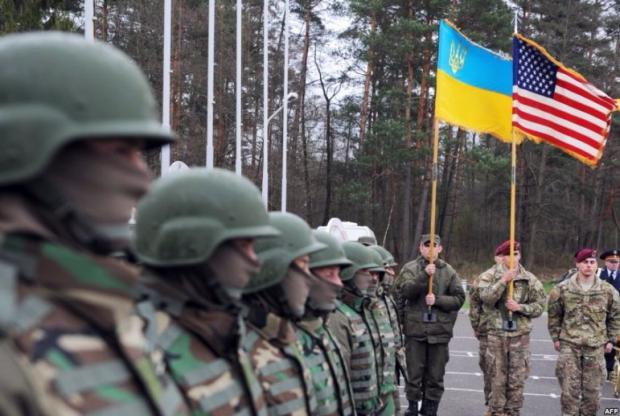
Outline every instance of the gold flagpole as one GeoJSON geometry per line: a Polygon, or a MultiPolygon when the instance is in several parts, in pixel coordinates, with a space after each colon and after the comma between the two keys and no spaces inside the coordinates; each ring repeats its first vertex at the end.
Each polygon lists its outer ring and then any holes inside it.
{"type": "MultiPolygon", "coordinates": [[[[517,157],[517,150],[516,139],[513,132],[513,138],[511,146],[512,153],[511,162],[511,182],[510,205],[510,247],[510,257],[509,266],[511,270],[515,267],[515,259],[514,255],[515,241],[516,206],[516,179],[517,157]]],[[[507,300],[513,300],[513,292],[514,284],[512,280],[508,284],[507,300]]],[[[513,315],[511,311],[508,311],[508,320],[511,324],[513,315]]]]}
{"type": "MultiPolygon", "coordinates": [[[[429,257],[432,261],[435,251],[435,238],[436,226],[435,228],[436,206],[437,180],[438,149],[439,137],[439,124],[438,119],[434,116],[433,125],[433,149],[431,173],[431,203],[430,226],[430,244],[429,257]]],[[[433,282],[433,275],[430,275],[428,282],[428,294],[432,294],[433,282]]],[[[431,305],[428,308],[429,320],[431,313],[431,305]]]]}

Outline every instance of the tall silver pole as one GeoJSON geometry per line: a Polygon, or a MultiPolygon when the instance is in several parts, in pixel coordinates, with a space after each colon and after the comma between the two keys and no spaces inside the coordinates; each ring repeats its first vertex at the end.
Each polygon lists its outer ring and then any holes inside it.
{"type": "Polygon", "coordinates": [[[287,207],[287,154],[288,132],[288,78],[289,56],[289,0],[285,0],[285,17],[284,40],[284,52],[283,97],[283,128],[282,163],[281,206],[281,211],[286,213],[287,207]]]}
{"type": "MultiPolygon", "coordinates": [[[[170,129],[170,83],[171,61],[171,30],[172,8],[172,0],[164,0],[164,32],[163,55],[163,80],[162,103],[162,124],[166,129],[170,129]]],[[[170,145],[166,145],[162,147],[160,156],[161,164],[161,172],[162,176],[166,173],[170,164],[170,145]]]]}
{"type": "Polygon", "coordinates": [[[242,0],[237,0],[236,7],[236,137],[235,160],[235,170],[236,174],[241,175],[242,171],[241,153],[242,139],[242,90],[241,86],[242,82],[242,6],[242,0]]]}
{"type": "Polygon", "coordinates": [[[264,0],[264,25],[263,42],[264,46],[263,55],[263,158],[262,181],[262,200],[266,207],[268,207],[268,121],[268,111],[269,113],[268,104],[268,47],[269,5],[269,0],[264,0]]]}
{"type": "Polygon", "coordinates": [[[94,40],[94,0],[85,0],[84,3],[85,22],[84,23],[84,35],[87,40],[94,40]]]}
{"type": "Polygon", "coordinates": [[[213,115],[214,93],[213,87],[214,83],[214,62],[215,10],[215,0],[209,0],[208,23],[208,81],[207,102],[207,136],[206,159],[206,165],[207,169],[212,169],[214,165],[213,130],[213,115]]]}

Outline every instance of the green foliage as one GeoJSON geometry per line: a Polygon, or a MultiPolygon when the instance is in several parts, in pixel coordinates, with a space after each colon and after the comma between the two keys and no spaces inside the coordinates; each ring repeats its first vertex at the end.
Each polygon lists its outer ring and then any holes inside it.
{"type": "Polygon", "coordinates": [[[0,0],[0,34],[4,33],[19,32],[37,30],[49,30],[72,31],[77,30],[75,19],[75,13],[81,12],[81,0],[0,0]]]}

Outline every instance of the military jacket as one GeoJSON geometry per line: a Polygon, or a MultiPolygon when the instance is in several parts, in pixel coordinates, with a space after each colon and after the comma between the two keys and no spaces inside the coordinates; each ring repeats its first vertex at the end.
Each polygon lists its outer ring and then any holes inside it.
{"type": "Polygon", "coordinates": [[[245,323],[240,316],[240,312],[207,303],[199,304],[179,301],[183,296],[172,296],[176,289],[158,281],[155,286],[159,293],[151,293],[149,298],[138,304],[138,310],[147,323],[147,336],[154,346],[164,352],[163,359],[169,372],[184,395],[192,410],[192,415],[216,415],[220,416],[245,415],[267,416],[266,403],[258,380],[254,374],[248,353],[244,348],[244,341],[247,336],[245,323]],[[153,304],[162,306],[170,314],[165,314],[160,310],[156,310],[153,304]]]}
{"type": "MultiPolygon", "coordinates": [[[[377,330],[376,335],[382,359],[379,362],[381,366],[380,395],[383,396],[393,393],[396,389],[395,382],[396,360],[396,344],[395,335],[390,318],[388,309],[381,296],[372,297],[369,307],[372,315],[373,325],[377,330]]],[[[380,287],[378,290],[383,291],[380,287]]]]}
{"type": "Polygon", "coordinates": [[[410,336],[417,340],[432,343],[447,343],[452,337],[454,324],[458,315],[458,311],[464,303],[465,295],[461,282],[455,270],[447,263],[441,260],[436,261],[436,271],[433,277],[433,292],[436,298],[432,310],[437,316],[437,321],[429,323],[423,321],[423,315],[428,309],[425,299],[428,287],[428,276],[425,269],[428,264],[427,260],[420,256],[416,259],[404,265],[395,284],[395,290],[399,293],[404,302],[404,331],[406,336],[410,336]]]}
{"type": "Polygon", "coordinates": [[[548,306],[548,330],[553,341],[566,342],[577,346],[598,347],[609,341],[614,342],[616,337],[620,335],[620,302],[617,291],[608,283],[596,278],[591,289],[585,290],[581,287],[577,279],[578,273],[574,273],[567,279],[555,286],[549,293],[548,306]]]}
{"type": "Polygon", "coordinates": [[[385,304],[393,332],[394,332],[394,338],[396,357],[396,365],[402,374],[407,377],[406,363],[405,350],[404,352],[405,344],[404,335],[402,330],[402,326],[398,310],[396,301],[389,292],[389,288],[381,286],[378,290],[377,294],[384,304],[385,304]]]}
{"type": "Polygon", "coordinates": [[[310,369],[318,405],[316,415],[343,415],[348,416],[353,414],[353,401],[349,378],[339,346],[323,323],[321,318],[300,321],[297,325],[296,333],[304,356],[305,365],[310,369]]]}
{"type": "Polygon", "coordinates": [[[377,371],[377,363],[375,355],[375,350],[369,330],[361,314],[361,297],[359,303],[355,306],[357,310],[341,301],[337,302],[337,308],[329,317],[327,323],[328,327],[338,341],[342,348],[343,357],[349,371],[356,413],[360,415],[368,415],[373,414],[381,408],[380,404],[377,371]]]}
{"type": "Polygon", "coordinates": [[[271,313],[261,315],[262,311],[252,310],[249,315],[248,335],[244,341],[244,348],[248,351],[253,368],[262,387],[267,405],[269,415],[277,416],[292,415],[290,416],[312,415],[316,413],[317,403],[310,371],[305,365],[304,359],[293,327],[290,322],[271,313]]]}
{"type": "Polygon", "coordinates": [[[502,324],[508,317],[508,311],[505,306],[507,298],[507,285],[502,282],[501,278],[504,273],[504,269],[502,265],[497,265],[480,276],[478,285],[480,292],[480,298],[484,304],[482,313],[485,318],[485,325],[489,334],[511,337],[519,336],[530,333],[532,328],[531,319],[539,317],[544,310],[545,298],[544,287],[536,277],[519,265],[517,274],[513,280],[513,299],[521,305],[521,310],[513,313],[512,319],[516,324],[516,331],[505,331],[502,324]]]}
{"type": "Polygon", "coordinates": [[[469,318],[472,328],[478,336],[486,336],[488,332],[488,328],[492,320],[492,314],[488,314],[484,313],[484,306],[480,294],[481,294],[480,283],[482,276],[494,275],[497,266],[494,266],[484,272],[475,279],[469,289],[469,318]]]}
{"type": "Polygon", "coordinates": [[[63,246],[38,239],[10,235],[5,237],[0,248],[0,318],[22,361],[29,363],[28,372],[43,388],[45,403],[51,413],[66,414],[112,415],[178,415],[189,414],[177,387],[162,370],[157,354],[146,354],[147,343],[142,333],[143,321],[133,313],[132,295],[137,281],[137,270],[115,259],[80,253],[63,246]]]}

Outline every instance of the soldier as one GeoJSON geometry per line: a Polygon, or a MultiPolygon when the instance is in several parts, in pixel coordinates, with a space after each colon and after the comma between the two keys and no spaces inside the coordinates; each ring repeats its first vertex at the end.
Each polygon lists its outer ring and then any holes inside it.
{"type": "MultiPolygon", "coordinates": [[[[491,387],[491,381],[487,367],[486,357],[488,328],[489,322],[492,315],[484,313],[483,303],[480,297],[480,289],[479,285],[483,276],[491,276],[495,274],[498,268],[502,268],[502,260],[503,256],[499,256],[496,249],[495,258],[495,265],[478,276],[473,282],[469,290],[469,318],[475,336],[479,343],[479,366],[482,372],[483,378],[483,388],[484,392],[485,406],[488,406],[491,387]]],[[[486,415],[491,413],[487,410],[486,415]]]]}
{"type": "Polygon", "coordinates": [[[310,255],[310,264],[311,272],[317,277],[317,281],[312,285],[306,306],[304,318],[296,324],[296,332],[302,348],[306,365],[310,367],[314,388],[318,404],[316,415],[340,415],[349,416],[354,414],[353,394],[351,388],[349,377],[340,346],[325,324],[325,320],[329,314],[335,310],[337,298],[342,288],[342,283],[339,277],[341,268],[352,264],[345,256],[340,243],[333,237],[325,232],[319,231],[313,231],[315,238],[328,247],[310,255]]]}
{"type": "Polygon", "coordinates": [[[294,214],[278,212],[269,213],[270,224],[280,232],[280,236],[262,240],[257,242],[256,249],[262,264],[259,273],[253,277],[246,289],[244,299],[250,307],[248,318],[250,331],[246,344],[254,370],[263,388],[270,415],[315,415],[317,407],[317,397],[314,392],[312,378],[291,322],[300,320],[305,315],[305,305],[311,288],[317,279],[309,271],[309,255],[327,247],[316,240],[306,222],[294,214]]]}
{"type": "MultiPolygon", "coordinates": [[[[616,249],[612,249],[606,251],[600,255],[600,259],[605,262],[605,267],[601,268],[597,270],[597,275],[600,279],[605,281],[612,285],[616,290],[620,292],[620,272],[618,272],[620,260],[620,250],[616,249]]],[[[613,371],[615,359],[616,351],[617,350],[613,349],[609,353],[605,353],[606,366],[607,372],[607,379],[611,381],[614,373],[613,371]]]]}
{"type": "Polygon", "coordinates": [[[137,308],[149,323],[146,332],[154,346],[162,350],[164,363],[196,415],[267,415],[265,400],[244,346],[248,338],[244,322],[241,317],[243,307],[240,300],[243,289],[260,266],[253,248],[253,239],[277,235],[277,231],[269,225],[268,215],[257,188],[248,180],[231,172],[219,169],[195,169],[161,178],[138,206],[136,225],[136,255],[145,267],[143,278],[145,296],[137,308]],[[167,318],[160,311],[166,312],[172,319],[167,318]]]}
{"type": "Polygon", "coordinates": [[[420,257],[404,265],[396,282],[396,289],[401,295],[406,304],[404,308],[404,329],[406,340],[406,349],[407,367],[409,374],[406,392],[409,405],[406,416],[418,416],[418,401],[422,399],[421,415],[435,416],[444,390],[443,381],[446,365],[449,359],[448,343],[452,337],[454,324],[459,310],[464,302],[465,296],[460,280],[455,270],[446,262],[437,258],[442,249],[440,236],[435,235],[434,241],[435,247],[433,259],[430,258],[431,235],[423,235],[419,245],[420,257]],[[428,287],[429,275],[433,280],[433,292],[428,294],[428,287]],[[432,308],[433,318],[427,319],[429,307],[432,308]]]}
{"type": "Polygon", "coordinates": [[[379,396],[380,369],[377,362],[376,354],[381,354],[376,349],[373,339],[370,324],[372,317],[368,307],[370,300],[366,294],[373,278],[368,270],[375,266],[370,250],[358,242],[344,242],[343,246],[346,256],[353,264],[343,269],[340,275],[344,288],[341,299],[337,304],[336,311],[328,318],[328,326],[341,345],[342,351],[350,375],[354,398],[355,408],[358,415],[374,415],[381,411],[382,406],[379,396]]]}
{"type": "MultiPolygon", "coordinates": [[[[2,279],[0,320],[12,347],[17,351],[19,361],[44,392],[45,411],[59,414],[136,415],[185,414],[183,399],[173,383],[162,373],[155,355],[146,354],[146,341],[142,334],[143,321],[133,314],[133,300],[138,275],[136,269],[106,255],[127,247],[130,234],[128,224],[132,208],[146,191],[150,182],[150,173],[140,152],[145,147],[156,148],[174,139],[157,119],[156,103],[147,80],[137,65],[124,54],[107,44],[86,41],[82,36],[47,32],[5,36],[0,41],[0,61],[7,63],[0,72],[0,133],[4,149],[0,157],[0,265],[2,279]]],[[[16,377],[3,369],[0,377],[16,377]]]]}
{"type": "Polygon", "coordinates": [[[395,386],[393,395],[396,414],[400,413],[400,391],[395,387],[399,384],[400,374],[406,380],[408,376],[406,368],[405,345],[403,333],[396,302],[392,296],[392,292],[395,278],[395,271],[394,269],[397,265],[392,254],[383,247],[378,245],[374,245],[369,247],[381,255],[385,271],[382,277],[377,293],[378,298],[383,302],[387,310],[394,335],[396,358],[396,365],[394,377],[395,379],[395,386]]]}
{"type": "Polygon", "coordinates": [[[603,379],[603,367],[601,351],[609,352],[612,348],[613,342],[620,333],[620,301],[617,291],[608,283],[596,278],[595,274],[597,267],[596,252],[589,248],[583,248],[574,255],[577,271],[550,291],[548,302],[548,329],[555,348],[559,353],[556,369],[556,374],[562,390],[561,399],[562,414],[567,416],[592,415],[597,414],[603,379]]]}
{"type": "Polygon", "coordinates": [[[383,265],[383,259],[377,251],[371,249],[372,258],[375,266],[369,270],[373,278],[372,283],[368,291],[368,295],[371,299],[369,306],[372,315],[371,328],[373,328],[373,337],[375,340],[376,350],[380,371],[380,398],[383,404],[382,415],[391,416],[395,414],[395,409],[394,394],[397,389],[395,384],[396,360],[396,348],[395,335],[390,318],[388,309],[386,305],[378,295],[378,293],[381,288],[380,283],[383,279],[385,273],[385,269],[383,265]]]}
{"type": "Polygon", "coordinates": [[[478,287],[480,298],[484,304],[482,314],[486,319],[487,345],[485,358],[488,377],[492,380],[488,406],[492,416],[518,416],[523,405],[523,388],[529,372],[529,337],[532,327],[531,320],[541,315],[544,309],[545,295],[544,288],[538,279],[520,264],[520,244],[514,241],[514,266],[510,265],[510,241],[505,241],[496,248],[496,256],[501,256],[501,265],[480,276],[478,287]],[[510,281],[513,281],[514,289],[512,299],[508,299],[507,288],[510,281]],[[512,322],[513,328],[507,328],[507,321],[512,322]]]}

